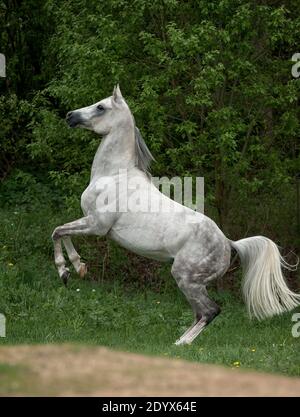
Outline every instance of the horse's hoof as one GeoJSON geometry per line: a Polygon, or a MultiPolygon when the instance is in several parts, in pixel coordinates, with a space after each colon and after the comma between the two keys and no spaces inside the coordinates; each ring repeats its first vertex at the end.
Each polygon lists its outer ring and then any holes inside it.
{"type": "Polygon", "coordinates": [[[68,281],[70,274],[70,272],[67,268],[63,273],[61,277],[62,280],[65,286],[67,286],[68,281]]]}
{"type": "Polygon", "coordinates": [[[80,265],[79,274],[80,278],[84,278],[84,277],[87,273],[87,268],[86,264],[82,263],[80,265]]]}

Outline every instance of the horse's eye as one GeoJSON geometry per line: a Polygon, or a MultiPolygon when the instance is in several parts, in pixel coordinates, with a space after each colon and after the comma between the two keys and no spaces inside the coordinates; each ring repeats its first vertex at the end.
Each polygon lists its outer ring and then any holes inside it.
{"type": "Polygon", "coordinates": [[[97,107],[98,110],[102,112],[104,111],[104,107],[103,106],[99,104],[97,107]]]}

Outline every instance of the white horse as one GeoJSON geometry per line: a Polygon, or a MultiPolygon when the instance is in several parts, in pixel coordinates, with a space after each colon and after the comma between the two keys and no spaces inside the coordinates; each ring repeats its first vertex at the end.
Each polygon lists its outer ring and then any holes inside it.
{"type": "Polygon", "coordinates": [[[63,241],[70,261],[81,278],[86,274],[86,266],[82,262],[71,241],[71,235],[87,235],[108,236],[124,247],[138,254],[155,259],[172,262],[172,274],[193,309],[195,320],[191,327],[177,340],[176,344],[190,344],[199,334],[220,312],[218,305],[208,297],[206,286],[215,279],[222,277],[229,268],[231,255],[231,247],[235,249],[240,257],[244,271],[243,292],[249,314],[260,319],[294,309],[300,302],[300,295],[289,290],[282,274],[281,267],[291,268],[283,259],[275,243],[266,237],[256,236],[234,242],[229,240],[212,220],[204,215],[171,200],[163,194],[153,185],[148,169],[152,156],[135,125],[134,118],[120,91],[119,86],[115,86],[113,95],[90,106],[67,113],[67,121],[70,127],[82,127],[93,131],[103,137],[93,161],[90,183],[81,198],[81,206],[85,217],[55,228],[52,236],[55,250],[55,262],[60,276],[66,284],[69,275],[62,249],[63,241]],[[139,188],[135,190],[120,186],[131,181],[139,184],[139,188]],[[124,199],[131,202],[124,210],[124,199]],[[152,202],[158,209],[152,210],[152,202]],[[147,200],[147,205],[140,205],[147,200]]]}

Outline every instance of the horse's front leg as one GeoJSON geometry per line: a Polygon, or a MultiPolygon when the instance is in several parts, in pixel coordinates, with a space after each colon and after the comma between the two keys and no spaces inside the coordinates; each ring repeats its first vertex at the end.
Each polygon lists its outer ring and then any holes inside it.
{"type": "Polygon", "coordinates": [[[67,236],[63,238],[63,242],[69,259],[73,266],[76,271],[80,276],[82,278],[86,275],[87,271],[87,267],[85,263],[81,262],[81,258],[77,251],[76,250],[69,236],[67,236]]]}
{"type": "Polygon", "coordinates": [[[54,241],[54,252],[55,264],[57,268],[60,277],[63,281],[66,286],[70,273],[69,268],[66,267],[66,262],[64,257],[62,247],[61,240],[60,238],[55,240],[54,241]]]}
{"type": "Polygon", "coordinates": [[[62,239],[63,239],[69,258],[76,270],[82,278],[86,274],[86,269],[85,264],[80,262],[80,257],[76,251],[73,245],[69,236],[72,235],[88,235],[97,234],[96,223],[93,216],[88,216],[77,220],[58,227],[53,231],[52,237],[54,244],[54,251],[55,263],[57,267],[59,275],[62,279],[65,284],[66,284],[70,274],[69,269],[65,266],[66,262],[63,254],[62,245],[62,239]]]}

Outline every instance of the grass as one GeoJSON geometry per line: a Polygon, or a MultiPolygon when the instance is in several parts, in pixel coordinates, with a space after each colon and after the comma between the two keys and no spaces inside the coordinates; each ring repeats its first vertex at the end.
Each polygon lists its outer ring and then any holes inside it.
{"type": "MultiPolygon", "coordinates": [[[[110,347],[115,349],[189,360],[199,362],[216,363],[231,367],[247,368],[290,375],[300,375],[300,358],[299,353],[300,339],[292,336],[292,312],[261,322],[249,320],[239,297],[227,292],[214,293],[213,297],[222,307],[222,313],[191,346],[175,346],[173,343],[193,320],[191,310],[168,272],[164,272],[165,283],[158,292],[153,287],[143,288],[124,283],[121,275],[113,281],[106,276],[103,284],[90,279],[81,280],[73,273],[68,288],[64,287],[58,277],[54,265],[50,235],[55,226],[67,220],[58,212],[41,207],[31,212],[21,209],[0,211],[0,312],[5,314],[7,323],[6,338],[0,338],[0,345],[51,343],[59,343],[70,342],[76,344],[101,345],[110,347]]],[[[89,261],[89,246],[83,246],[86,257],[89,261]]],[[[4,372],[1,364],[0,375],[4,372]]]]}

